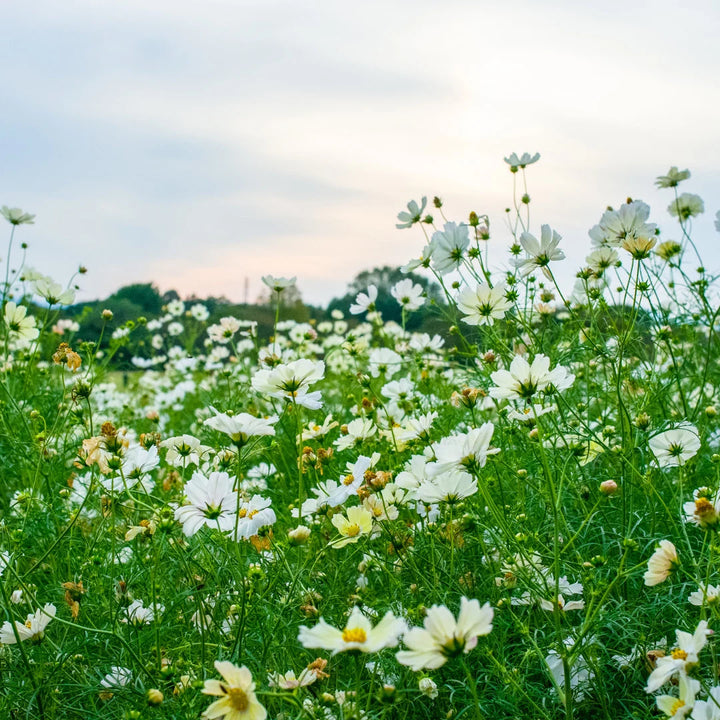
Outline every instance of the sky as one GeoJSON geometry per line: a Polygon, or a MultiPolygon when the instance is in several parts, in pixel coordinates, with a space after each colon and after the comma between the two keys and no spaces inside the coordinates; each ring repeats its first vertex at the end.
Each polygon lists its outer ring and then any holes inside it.
{"type": "Polygon", "coordinates": [[[296,276],[304,299],[318,305],[343,294],[347,283],[361,270],[387,264],[399,265],[420,254],[425,240],[420,229],[395,230],[396,216],[411,198],[442,196],[446,218],[463,222],[471,209],[491,218],[490,264],[505,267],[510,239],[503,210],[512,203],[512,177],[502,158],[513,152],[541,152],[541,161],[528,168],[532,232],[547,222],[563,236],[563,277],[569,285],[589,249],[588,231],[609,204],[617,208],[628,197],[647,201],[666,238],[679,239],[677,224],[666,212],[672,191],[655,189],[654,179],[676,165],[693,173],[680,189],[703,196],[706,212],[694,221],[693,233],[708,269],[720,269],[720,239],[712,224],[720,204],[720,96],[718,92],[720,4],[710,0],[627,2],[428,0],[301,1],[269,0],[124,0],[120,3],[91,0],[2,0],[4,30],[0,51],[0,203],[37,214],[36,225],[21,227],[30,265],[64,283],[81,263],[89,272],[79,279],[81,299],[105,297],[122,285],[145,281],[189,295],[255,299],[261,291],[261,275],[296,276]]]}

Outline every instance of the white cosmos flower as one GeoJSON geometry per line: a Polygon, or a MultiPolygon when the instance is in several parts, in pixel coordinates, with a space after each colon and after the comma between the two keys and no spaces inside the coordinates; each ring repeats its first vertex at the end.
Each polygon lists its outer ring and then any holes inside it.
{"type": "Polygon", "coordinates": [[[369,362],[368,367],[373,377],[378,377],[382,375],[389,378],[396,374],[402,368],[402,357],[394,351],[388,348],[374,348],[369,355],[369,362]]]}
{"type": "Polygon", "coordinates": [[[270,687],[275,687],[285,690],[293,690],[300,687],[305,687],[314,683],[317,679],[317,675],[314,670],[304,668],[298,677],[294,671],[290,670],[283,674],[276,672],[270,673],[268,677],[268,683],[270,687]]]}
{"type": "Polygon", "coordinates": [[[484,284],[477,284],[474,289],[467,288],[460,292],[457,301],[459,310],[464,314],[463,321],[468,324],[477,326],[488,325],[493,325],[495,320],[502,319],[508,310],[512,307],[512,303],[506,298],[506,285],[502,283],[494,287],[484,284]]]}
{"type": "Polygon", "coordinates": [[[255,684],[252,679],[252,673],[244,666],[238,667],[228,661],[214,661],[215,668],[224,680],[206,679],[201,693],[218,697],[201,715],[208,720],[264,720],[267,716],[267,711],[259,702],[255,693],[255,684]]]}
{"type": "Polygon", "coordinates": [[[491,448],[490,444],[494,431],[494,426],[492,422],[487,422],[478,428],[473,428],[466,433],[462,433],[444,438],[434,446],[436,461],[427,468],[428,475],[434,477],[452,470],[460,470],[473,472],[480,468],[484,467],[488,456],[500,452],[499,448],[491,448]]]}
{"type": "Polygon", "coordinates": [[[430,246],[430,255],[433,266],[437,272],[443,275],[459,268],[466,253],[469,243],[468,226],[463,224],[459,225],[453,222],[449,222],[444,225],[443,231],[437,231],[432,236],[430,246]]]}
{"type": "Polygon", "coordinates": [[[650,212],[650,207],[641,201],[634,201],[623,205],[617,210],[608,210],[602,216],[598,225],[594,226],[589,232],[593,245],[597,247],[620,247],[625,241],[640,238],[649,238],[655,235],[656,225],[651,223],[646,223],[650,212]]]}
{"type": "Polygon", "coordinates": [[[683,221],[703,213],[704,211],[704,204],[702,198],[696,194],[688,193],[683,193],[668,206],[668,211],[670,215],[677,217],[683,221]]]}
{"type": "Polygon", "coordinates": [[[413,311],[419,309],[425,302],[423,286],[415,283],[410,279],[403,279],[394,285],[391,290],[391,294],[395,298],[402,308],[408,311],[413,311]]]}
{"type": "Polygon", "coordinates": [[[5,322],[10,332],[18,336],[23,340],[28,342],[36,339],[39,335],[39,329],[35,327],[36,321],[34,316],[27,316],[27,307],[23,306],[18,306],[13,300],[6,303],[4,311],[4,316],[5,322]]]}
{"type": "Polygon", "coordinates": [[[704,605],[716,605],[720,600],[720,586],[708,585],[706,586],[700,586],[698,590],[691,593],[688,598],[688,602],[693,605],[700,607],[704,605]]]}
{"type": "Polygon", "coordinates": [[[254,495],[250,500],[242,503],[237,514],[236,526],[232,527],[229,534],[237,540],[248,539],[257,534],[261,528],[275,523],[276,519],[275,513],[270,506],[272,501],[259,495],[254,495]]]}
{"type": "Polygon", "coordinates": [[[262,282],[269,288],[275,292],[281,293],[286,289],[296,284],[296,277],[289,278],[281,277],[275,277],[271,275],[262,276],[262,282]]]}
{"type": "Polygon", "coordinates": [[[217,324],[212,325],[207,328],[208,337],[214,342],[222,344],[228,343],[239,329],[241,325],[240,321],[233,317],[222,317],[217,324]]]}
{"type": "Polygon", "coordinates": [[[261,436],[275,436],[275,430],[273,426],[278,420],[277,415],[269,418],[258,418],[247,413],[241,413],[230,416],[225,413],[216,412],[214,416],[206,420],[203,424],[229,436],[233,442],[239,445],[244,445],[250,437],[261,436]]]}
{"type": "Polygon", "coordinates": [[[682,466],[697,453],[701,445],[696,427],[687,421],[674,428],[656,435],[649,440],[649,445],[660,468],[682,466]]]}
{"type": "Polygon", "coordinates": [[[711,688],[708,701],[700,700],[695,701],[691,716],[692,720],[720,720],[720,686],[711,688]]]}
{"type": "Polygon", "coordinates": [[[67,305],[72,304],[75,298],[75,291],[72,289],[64,289],[60,284],[55,282],[50,277],[42,277],[34,281],[34,291],[41,297],[47,301],[49,305],[67,305]]]}
{"type": "Polygon", "coordinates": [[[224,531],[228,531],[234,529],[238,502],[237,493],[233,490],[234,480],[225,472],[213,472],[207,477],[199,472],[194,472],[190,481],[185,484],[184,493],[190,504],[175,509],[175,519],[183,524],[183,531],[186,536],[192,536],[204,525],[224,531]]]}
{"type": "Polygon", "coordinates": [[[490,375],[496,386],[489,390],[490,396],[496,399],[530,399],[538,392],[546,389],[551,385],[558,390],[563,390],[571,386],[576,377],[560,365],[550,372],[550,359],[543,354],[537,354],[531,365],[522,355],[516,355],[512,361],[509,370],[497,370],[490,375]]]}
{"type": "Polygon", "coordinates": [[[191,464],[199,465],[201,458],[211,451],[209,447],[202,445],[198,439],[188,434],[179,436],[175,436],[168,438],[160,443],[160,447],[167,448],[166,462],[171,465],[178,467],[186,467],[191,464]]]}
{"type": "Polygon", "coordinates": [[[405,229],[410,227],[414,224],[421,221],[427,202],[427,198],[423,195],[420,206],[413,200],[409,201],[407,205],[407,211],[402,211],[398,214],[397,218],[400,222],[396,224],[396,229],[405,229]]]}
{"type": "Polygon", "coordinates": [[[34,224],[34,218],[37,217],[33,214],[23,212],[20,208],[10,208],[6,206],[2,206],[0,209],[0,213],[7,221],[13,225],[28,224],[34,224]]]}
{"type": "Polygon", "coordinates": [[[561,250],[556,249],[562,237],[548,225],[541,225],[541,236],[540,241],[528,231],[521,234],[520,242],[528,257],[521,259],[516,257],[514,264],[524,276],[528,275],[538,268],[542,270],[546,277],[552,277],[548,268],[550,262],[562,260],[566,257],[561,250]]]}
{"type": "Polygon", "coordinates": [[[707,637],[711,632],[708,628],[708,622],[704,620],[698,624],[696,631],[692,634],[677,629],[676,634],[677,646],[670,654],[657,659],[655,668],[649,677],[646,688],[646,692],[650,693],[655,691],[676,675],[685,675],[687,669],[699,661],[699,654],[706,644],[707,637]]]}
{"type": "Polygon", "coordinates": [[[350,306],[349,311],[351,314],[356,315],[366,312],[371,312],[375,310],[375,304],[378,294],[378,289],[374,284],[370,284],[366,292],[361,292],[356,296],[355,303],[350,306]]]}
{"type": "Polygon", "coordinates": [[[400,636],[408,629],[403,619],[395,617],[392,612],[387,612],[379,623],[374,627],[356,605],[353,610],[343,630],[336,629],[330,625],[321,617],[317,625],[311,628],[302,625],[299,630],[298,641],[306,648],[318,648],[332,651],[333,655],[345,651],[376,652],[384,648],[397,646],[400,636]]]}
{"type": "Polygon", "coordinates": [[[489,634],[492,629],[493,610],[488,602],[482,608],[476,599],[469,600],[463,596],[461,600],[460,610],[457,620],[446,606],[433,605],[427,612],[423,628],[413,628],[404,635],[403,642],[410,650],[400,651],[395,655],[399,663],[410,667],[415,671],[438,668],[445,664],[447,659],[465,653],[469,653],[477,644],[478,637],[489,634]]]}
{"type": "Polygon", "coordinates": [[[164,612],[164,606],[156,604],[155,609],[151,606],[145,607],[142,600],[134,600],[125,610],[126,616],[120,621],[135,626],[140,626],[151,623],[155,618],[155,610],[159,613],[164,612]]]}
{"type": "Polygon", "coordinates": [[[126,668],[118,666],[111,666],[110,672],[106,674],[100,682],[101,687],[108,689],[113,689],[127,686],[132,681],[132,671],[126,668]]]}
{"type": "Polygon", "coordinates": [[[51,620],[55,617],[56,611],[56,607],[52,604],[47,604],[41,609],[37,609],[34,613],[28,614],[25,624],[16,621],[14,622],[15,630],[9,621],[4,622],[0,630],[0,644],[16,644],[18,637],[21,642],[27,640],[41,640],[44,636],[45,629],[51,620]]]}
{"type": "Polygon", "coordinates": [[[477,482],[469,473],[454,469],[436,476],[420,484],[414,496],[424,502],[433,504],[443,502],[452,504],[475,494],[478,490],[477,482]]]}
{"type": "Polygon", "coordinates": [[[344,426],[344,433],[334,443],[338,450],[341,451],[352,447],[356,442],[370,438],[377,432],[377,427],[372,420],[365,418],[357,418],[344,426]]]}
{"type": "Polygon", "coordinates": [[[509,165],[512,172],[516,172],[518,168],[524,168],[528,165],[537,162],[540,158],[540,154],[538,153],[531,155],[525,151],[520,157],[514,152],[509,156],[504,158],[504,161],[509,165]]]}
{"type": "Polygon", "coordinates": [[[274,368],[260,370],[254,375],[251,385],[256,392],[280,399],[288,400],[311,409],[319,409],[322,405],[320,391],[308,392],[308,387],[324,377],[325,365],[323,361],[316,361],[308,359],[299,359],[291,362],[280,364],[274,368]]]}

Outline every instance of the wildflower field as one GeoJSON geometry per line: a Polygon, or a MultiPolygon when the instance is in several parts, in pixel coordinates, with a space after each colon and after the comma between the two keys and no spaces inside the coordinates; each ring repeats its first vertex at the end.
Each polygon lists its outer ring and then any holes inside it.
{"type": "Polygon", "coordinates": [[[0,718],[9,718],[406,720],[440,718],[675,718],[719,720],[720,541],[719,294],[695,247],[691,220],[705,209],[700,197],[677,190],[691,175],[674,167],[655,182],[668,193],[669,207],[653,211],[639,199],[605,210],[589,234],[588,255],[571,288],[555,280],[564,257],[562,237],[549,225],[531,226],[526,178],[539,155],[508,156],[514,202],[505,219],[515,240],[508,252],[496,242],[489,217],[472,213],[461,221],[446,219],[440,199],[411,201],[397,217],[398,232],[417,232],[418,254],[391,292],[402,311],[402,323],[386,321],[376,307],[378,287],[368,286],[349,309],[308,324],[283,317],[283,299],[296,279],[264,277],[276,308],[273,334],[264,339],[250,320],[229,316],[212,323],[203,303],[170,302],[159,319],[116,323],[110,310],[101,314],[105,350],[62,313],[74,299],[74,278],[65,286],[27,266],[22,235],[34,215],[3,206],[10,241],[3,265],[0,380],[0,718]],[[431,304],[444,329],[435,335],[406,330],[411,314],[431,304]],[[119,383],[113,362],[120,349],[134,354],[138,370],[119,383]],[[432,276],[442,299],[430,299],[411,273],[432,276]],[[139,349],[140,332],[152,339],[139,349]]]}

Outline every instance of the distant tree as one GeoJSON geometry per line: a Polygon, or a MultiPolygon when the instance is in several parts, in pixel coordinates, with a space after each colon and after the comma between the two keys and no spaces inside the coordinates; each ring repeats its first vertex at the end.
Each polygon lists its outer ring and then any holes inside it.
{"type": "Polygon", "coordinates": [[[130,303],[140,308],[140,314],[149,315],[155,315],[159,314],[165,301],[154,284],[150,283],[132,284],[121,288],[107,299],[108,306],[115,312],[115,308],[111,307],[115,303],[130,303]]]}

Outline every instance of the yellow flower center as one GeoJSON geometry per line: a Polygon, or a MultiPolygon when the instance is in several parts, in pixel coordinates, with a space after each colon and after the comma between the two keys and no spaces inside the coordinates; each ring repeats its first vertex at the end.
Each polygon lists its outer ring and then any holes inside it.
{"type": "Polygon", "coordinates": [[[351,474],[347,474],[343,480],[343,485],[348,485],[352,484],[354,480],[354,476],[351,474]]]}
{"type": "Polygon", "coordinates": [[[349,537],[354,537],[360,534],[360,528],[358,524],[348,524],[343,534],[349,537]]]}
{"type": "Polygon", "coordinates": [[[670,716],[671,718],[675,716],[675,715],[679,709],[685,706],[685,703],[681,699],[677,699],[670,708],[670,716]]]}
{"type": "Polygon", "coordinates": [[[245,508],[241,508],[238,513],[238,515],[241,519],[242,518],[246,517],[247,513],[247,509],[245,508]]]}
{"type": "Polygon", "coordinates": [[[28,619],[25,623],[25,626],[29,629],[31,629],[32,625],[32,622],[29,620],[28,619]]]}
{"type": "Polygon", "coordinates": [[[247,710],[249,706],[249,700],[245,691],[241,688],[226,688],[227,696],[232,708],[238,711],[242,712],[247,710]]]}
{"type": "Polygon", "coordinates": [[[673,650],[671,655],[673,659],[677,659],[686,660],[687,658],[687,652],[679,648],[677,648],[673,650]]]}
{"type": "Polygon", "coordinates": [[[343,630],[342,637],[343,641],[347,643],[353,642],[362,643],[366,642],[367,638],[365,630],[361,628],[347,628],[343,630]]]}
{"type": "Polygon", "coordinates": [[[253,518],[258,512],[258,510],[251,510],[248,516],[249,518],[253,518]]]}

